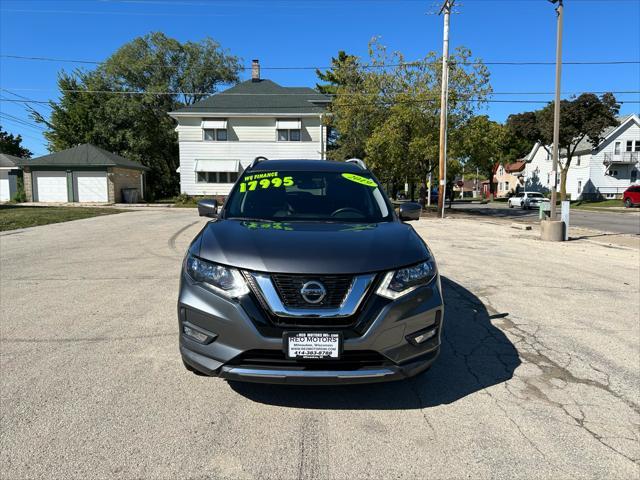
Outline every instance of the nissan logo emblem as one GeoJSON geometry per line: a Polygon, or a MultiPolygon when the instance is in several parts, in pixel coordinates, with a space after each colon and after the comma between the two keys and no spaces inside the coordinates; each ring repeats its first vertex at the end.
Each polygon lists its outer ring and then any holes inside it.
{"type": "Polygon", "coordinates": [[[300,293],[303,299],[308,303],[313,304],[317,304],[321,302],[325,297],[327,292],[324,286],[320,283],[316,281],[309,281],[304,284],[301,289],[300,293]]]}

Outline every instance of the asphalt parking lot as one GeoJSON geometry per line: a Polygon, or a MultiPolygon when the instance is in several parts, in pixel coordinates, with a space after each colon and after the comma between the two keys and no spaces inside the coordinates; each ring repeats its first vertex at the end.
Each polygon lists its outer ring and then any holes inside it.
{"type": "Polygon", "coordinates": [[[446,308],[443,352],[430,372],[409,381],[356,387],[294,387],[230,384],[218,379],[195,376],[184,370],[179,357],[175,308],[180,263],[188,243],[204,223],[191,208],[131,212],[9,232],[0,235],[0,471],[2,478],[237,478],[330,479],[359,478],[638,478],[640,474],[640,249],[602,245],[586,240],[554,244],[540,242],[534,234],[473,218],[424,219],[414,224],[435,252],[443,279],[446,308]]]}

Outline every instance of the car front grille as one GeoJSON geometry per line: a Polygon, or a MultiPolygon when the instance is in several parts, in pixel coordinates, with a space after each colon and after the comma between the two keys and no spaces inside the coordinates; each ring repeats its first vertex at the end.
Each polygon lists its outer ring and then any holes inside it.
{"type": "Polygon", "coordinates": [[[342,303],[350,288],[353,278],[351,275],[304,275],[282,274],[272,274],[271,278],[276,288],[282,302],[286,307],[299,309],[338,308],[342,303]],[[302,288],[308,281],[315,281],[320,283],[326,288],[326,295],[322,301],[315,304],[307,302],[300,293],[302,288]]]}

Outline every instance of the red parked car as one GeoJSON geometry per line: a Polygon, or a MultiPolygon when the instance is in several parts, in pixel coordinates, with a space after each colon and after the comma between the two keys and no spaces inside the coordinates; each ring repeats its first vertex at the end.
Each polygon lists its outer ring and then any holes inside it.
{"type": "Polygon", "coordinates": [[[623,192],[623,200],[625,207],[640,206],[640,185],[635,186],[631,186],[623,192]]]}

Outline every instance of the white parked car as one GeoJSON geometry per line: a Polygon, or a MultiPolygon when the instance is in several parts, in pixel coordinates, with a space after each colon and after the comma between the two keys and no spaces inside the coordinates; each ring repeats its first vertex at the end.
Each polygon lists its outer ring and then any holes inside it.
{"type": "Polygon", "coordinates": [[[509,208],[520,207],[518,208],[527,209],[538,208],[541,202],[545,200],[544,194],[537,192],[520,192],[509,198],[508,203],[509,208]]]}

